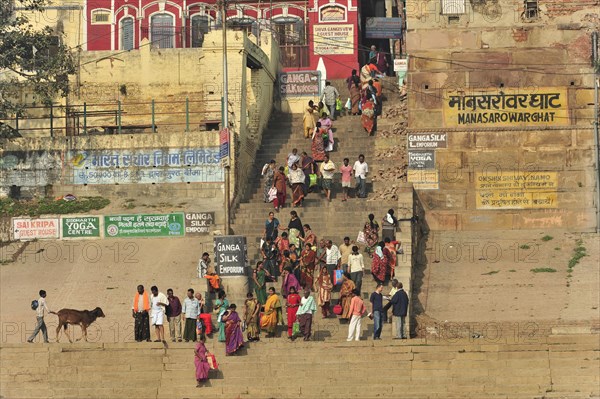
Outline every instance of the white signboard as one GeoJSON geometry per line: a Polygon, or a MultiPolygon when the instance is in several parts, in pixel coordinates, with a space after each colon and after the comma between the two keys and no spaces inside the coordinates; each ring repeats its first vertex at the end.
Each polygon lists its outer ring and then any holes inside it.
{"type": "Polygon", "coordinates": [[[317,24],[313,26],[314,44],[314,52],[316,55],[341,54],[354,54],[355,49],[354,42],[354,25],[350,24],[317,24]]]}
{"type": "Polygon", "coordinates": [[[394,71],[397,72],[404,72],[408,70],[408,59],[394,59],[394,71]]]}
{"type": "Polygon", "coordinates": [[[42,218],[36,219],[14,218],[13,221],[13,238],[16,240],[50,239],[58,239],[60,235],[60,224],[58,218],[42,218]]]}

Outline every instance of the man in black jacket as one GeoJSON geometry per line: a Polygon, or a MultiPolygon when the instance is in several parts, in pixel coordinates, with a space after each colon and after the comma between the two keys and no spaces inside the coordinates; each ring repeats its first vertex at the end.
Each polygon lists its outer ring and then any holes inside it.
{"type": "Polygon", "coordinates": [[[390,302],[392,305],[392,312],[393,316],[397,318],[396,321],[396,337],[393,339],[407,339],[404,330],[405,322],[405,318],[407,314],[409,301],[407,293],[403,289],[402,283],[398,283],[399,288],[392,298],[390,302]]]}

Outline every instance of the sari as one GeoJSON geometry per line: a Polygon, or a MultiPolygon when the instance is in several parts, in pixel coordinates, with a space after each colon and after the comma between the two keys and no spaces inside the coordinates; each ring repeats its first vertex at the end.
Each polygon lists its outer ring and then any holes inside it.
{"type": "Polygon", "coordinates": [[[379,230],[379,226],[377,222],[373,221],[372,225],[370,221],[367,221],[364,226],[363,231],[365,236],[367,251],[370,253],[373,248],[377,245],[379,241],[379,236],[378,234],[379,230]]]}
{"type": "Polygon", "coordinates": [[[304,244],[310,244],[312,248],[313,247],[315,246],[317,242],[317,238],[313,231],[312,230],[308,230],[306,231],[305,232],[305,236],[303,240],[302,240],[304,244]]]}
{"type": "Polygon", "coordinates": [[[207,350],[203,342],[197,342],[196,346],[194,351],[195,355],[194,361],[196,374],[196,379],[199,383],[207,380],[210,368],[207,358],[207,350]]]}
{"type": "Polygon", "coordinates": [[[323,138],[324,144],[324,148],[327,153],[333,151],[334,140],[332,128],[332,121],[328,116],[324,116],[318,120],[321,124],[321,131],[324,137],[326,132],[327,138],[323,138]]]}
{"type": "Polygon", "coordinates": [[[317,279],[316,288],[318,292],[317,303],[321,308],[322,314],[324,318],[328,317],[329,313],[329,307],[331,299],[331,292],[333,288],[333,284],[331,282],[331,278],[328,272],[320,274],[319,278],[317,279]]]}
{"type": "Polygon", "coordinates": [[[296,218],[290,220],[288,224],[288,239],[290,244],[294,244],[298,249],[300,246],[300,242],[299,237],[304,237],[304,230],[300,218],[296,217],[296,218]]]}
{"type": "Polygon", "coordinates": [[[300,261],[301,273],[301,277],[300,282],[302,287],[306,289],[312,289],[314,282],[314,275],[316,256],[316,252],[311,249],[312,248],[306,249],[306,248],[302,251],[300,261]]]}
{"type": "Polygon", "coordinates": [[[256,280],[259,282],[257,283],[261,286],[256,286],[255,289],[256,294],[258,302],[263,306],[266,302],[267,298],[266,285],[266,272],[265,270],[261,270],[256,272],[256,280]]]}
{"type": "Polygon", "coordinates": [[[240,348],[244,346],[243,336],[241,328],[241,320],[238,314],[235,310],[231,310],[225,318],[226,350],[226,355],[230,355],[236,352],[240,348]]]}
{"type": "Polygon", "coordinates": [[[265,203],[269,203],[269,191],[273,185],[274,174],[274,170],[270,167],[269,168],[268,166],[266,174],[265,172],[264,194],[263,192],[264,197],[264,201],[265,203]]]}
{"type": "Polygon", "coordinates": [[[225,324],[222,319],[223,314],[227,311],[227,309],[229,306],[229,302],[226,297],[224,300],[217,299],[215,303],[218,307],[219,304],[220,306],[217,318],[219,329],[218,341],[221,342],[225,342],[226,338],[225,333],[225,324]]]}
{"type": "Polygon", "coordinates": [[[346,319],[350,319],[352,315],[351,316],[350,312],[351,298],[352,300],[351,293],[356,287],[353,281],[349,279],[345,279],[341,286],[340,293],[340,303],[343,309],[342,314],[339,318],[346,319]]]}
{"type": "Polygon", "coordinates": [[[245,308],[244,321],[246,325],[247,338],[250,341],[259,339],[258,321],[258,317],[260,305],[256,299],[252,298],[245,301],[245,308]]]}
{"type": "Polygon", "coordinates": [[[371,269],[371,273],[376,281],[383,283],[385,280],[389,263],[389,251],[386,249],[382,250],[378,245],[373,254],[371,269]],[[387,250],[387,254],[385,253],[387,250]]]}
{"type": "Polygon", "coordinates": [[[324,141],[322,137],[324,130],[315,128],[313,131],[311,147],[312,157],[314,161],[324,161],[325,153],[324,141]]]}
{"type": "Polygon", "coordinates": [[[361,123],[363,127],[367,132],[370,136],[373,132],[374,125],[375,119],[375,108],[374,104],[372,100],[368,99],[368,100],[362,102],[362,108],[361,123]]]}
{"type": "Polygon", "coordinates": [[[303,127],[304,131],[303,133],[305,138],[310,138],[310,136],[316,125],[315,121],[314,112],[314,108],[312,107],[308,107],[308,105],[305,109],[303,117],[303,127]]]}
{"type": "Polygon", "coordinates": [[[293,327],[294,322],[296,322],[296,314],[300,305],[301,297],[296,293],[290,294],[287,298],[287,319],[288,337],[292,337],[293,327]]]}
{"type": "Polygon", "coordinates": [[[395,269],[397,261],[396,248],[396,246],[398,242],[395,240],[385,244],[385,248],[389,251],[389,259],[390,277],[393,278],[395,274],[395,269]]]}
{"type": "Polygon", "coordinates": [[[350,96],[352,108],[351,107],[351,112],[354,116],[355,115],[359,113],[359,104],[361,97],[359,88],[353,85],[350,89],[350,96]]]}
{"type": "Polygon", "coordinates": [[[268,298],[265,304],[264,313],[261,318],[260,323],[261,328],[267,330],[268,333],[273,334],[275,333],[278,320],[278,311],[277,306],[281,307],[280,303],[279,298],[276,294],[271,294],[268,298]]]}
{"type": "Polygon", "coordinates": [[[287,297],[287,296],[289,292],[292,287],[294,288],[296,292],[300,292],[300,285],[297,279],[294,274],[287,271],[284,271],[283,275],[283,279],[281,291],[284,298],[287,297]]]}

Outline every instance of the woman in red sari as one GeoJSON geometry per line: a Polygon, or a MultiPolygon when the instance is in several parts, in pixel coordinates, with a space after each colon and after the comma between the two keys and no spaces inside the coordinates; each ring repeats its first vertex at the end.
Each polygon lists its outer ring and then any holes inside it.
{"type": "Polygon", "coordinates": [[[241,329],[241,320],[239,316],[236,311],[236,304],[231,304],[228,308],[227,313],[222,316],[222,320],[227,324],[225,324],[226,346],[226,356],[232,355],[244,345],[243,336],[241,329]]]}
{"type": "Polygon", "coordinates": [[[316,252],[312,250],[310,243],[306,243],[300,257],[301,277],[300,285],[305,289],[312,290],[314,282],[314,275],[316,256],[316,252]]]}
{"type": "Polygon", "coordinates": [[[298,310],[301,301],[301,297],[297,293],[296,289],[294,287],[290,287],[286,305],[287,312],[287,316],[288,338],[294,341],[295,337],[293,335],[293,325],[296,320],[296,314],[298,310]]]}
{"type": "Polygon", "coordinates": [[[366,98],[368,99],[363,98],[362,104],[362,108],[361,121],[363,127],[370,136],[371,134],[372,136],[375,122],[375,105],[372,98],[366,98]]]}
{"type": "Polygon", "coordinates": [[[201,387],[201,386],[208,378],[210,367],[208,363],[207,356],[208,351],[205,346],[203,337],[197,344],[194,351],[195,355],[194,361],[196,373],[197,387],[201,387]]]}
{"type": "Polygon", "coordinates": [[[373,255],[371,269],[371,273],[373,276],[375,281],[382,284],[385,280],[387,273],[389,276],[389,263],[390,257],[389,250],[385,248],[383,242],[380,242],[375,248],[373,255]]]}

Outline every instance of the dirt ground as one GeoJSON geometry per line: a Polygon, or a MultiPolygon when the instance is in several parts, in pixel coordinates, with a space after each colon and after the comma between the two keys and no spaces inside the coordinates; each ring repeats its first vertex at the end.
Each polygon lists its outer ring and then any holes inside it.
{"type": "Polygon", "coordinates": [[[419,272],[413,277],[413,288],[420,288],[416,306],[424,315],[438,323],[474,323],[507,322],[526,323],[527,321],[553,323],[560,325],[593,321],[600,321],[600,275],[599,254],[600,240],[597,234],[573,234],[563,231],[492,231],[488,232],[447,232],[430,234],[424,258],[420,259],[419,272]],[[568,265],[579,239],[587,254],[569,271],[568,265]]]}

